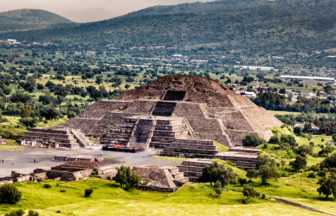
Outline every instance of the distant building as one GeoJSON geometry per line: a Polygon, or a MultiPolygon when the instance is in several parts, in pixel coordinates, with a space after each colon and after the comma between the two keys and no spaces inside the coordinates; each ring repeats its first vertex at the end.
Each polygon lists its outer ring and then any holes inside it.
{"type": "Polygon", "coordinates": [[[174,54],[173,57],[176,58],[180,58],[184,55],[180,54],[174,54]]]}
{"type": "Polygon", "coordinates": [[[248,98],[256,98],[256,93],[254,92],[250,92],[242,90],[237,90],[239,91],[235,91],[236,94],[244,96],[248,98]]]}
{"type": "Polygon", "coordinates": [[[4,64],[2,63],[4,62],[0,62],[0,65],[4,64]]]}
{"type": "Polygon", "coordinates": [[[234,67],[235,69],[239,69],[244,70],[242,69],[249,70],[253,70],[268,71],[274,71],[272,70],[276,71],[278,71],[273,68],[274,67],[257,66],[249,66],[235,65],[234,67]]]}
{"type": "Polygon", "coordinates": [[[330,82],[334,83],[335,81],[335,79],[334,78],[322,77],[315,77],[299,76],[293,76],[283,75],[278,79],[293,80],[300,80],[304,81],[321,82],[330,82]]]}

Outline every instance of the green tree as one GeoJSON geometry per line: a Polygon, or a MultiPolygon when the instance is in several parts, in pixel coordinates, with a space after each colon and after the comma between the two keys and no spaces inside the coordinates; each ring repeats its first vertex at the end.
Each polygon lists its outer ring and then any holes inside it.
{"type": "Polygon", "coordinates": [[[302,128],[300,127],[295,127],[294,129],[294,133],[298,136],[302,136],[302,128]]]}
{"type": "Polygon", "coordinates": [[[286,164],[286,161],[285,160],[281,160],[282,170],[286,164]]]}
{"type": "Polygon", "coordinates": [[[122,167],[116,169],[118,170],[116,177],[115,175],[115,181],[121,185],[121,187],[122,187],[127,190],[131,190],[139,186],[141,182],[141,177],[137,174],[134,172],[131,173],[131,171],[130,167],[120,166],[122,167]]]}
{"type": "Polygon", "coordinates": [[[230,183],[235,183],[236,181],[237,174],[233,172],[234,171],[230,168],[226,169],[225,166],[226,165],[220,164],[216,161],[210,166],[206,166],[202,171],[202,175],[199,177],[198,181],[201,182],[210,182],[211,184],[217,182],[215,181],[220,181],[221,183],[222,188],[230,183]]]}
{"type": "Polygon", "coordinates": [[[249,185],[244,185],[243,195],[247,198],[242,202],[244,203],[248,203],[250,200],[250,198],[259,197],[260,197],[260,193],[255,190],[254,189],[254,188],[247,186],[249,185]]]}
{"type": "Polygon", "coordinates": [[[248,135],[244,138],[242,142],[243,144],[243,146],[250,146],[255,147],[264,143],[266,143],[266,141],[265,140],[260,138],[257,134],[250,134],[248,135]]]}
{"type": "Polygon", "coordinates": [[[302,156],[304,156],[304,157],[309,154],[310,155],[314,154],[313,153],[313,148],[309,145],[305,144],[300,146],[296,149],[296,152],[302,156]]]}
{"type": "Polygon", "coordinates": [[[73,111],[69,111],[67,115],[69,119],[72,118],[73,118],[77,117],[76,113],[73,111]]]}
{"type": "Polygon", "coordinates": [[[238,181],[241,185],[242,186],[247,183],[247,179],[246,178],[242,178],[240,177],[239,176],[238,181]]]}
{"type": "Polygon", "coordinates": [[[0,203],[3,203],[14,204],[20,201],[22,197],[22,194],[17,188],[14,184],[4,184],[4,185],[0,187],[0,203]]]}
{"type": "Polygon", "coordinates": [[[103,81],[103,80],[102,76],[97,76],[96,78],[96,82],[99,86],[103,81]]]}
{"type": "Polygon", "coordinates": [[[252,178],[256,178],[258,175],[257,171],[253,169],[248,169],[246,175],[246,177],[250,179],[249,182],[253,181],[252,180],[252,178]]]}
{"type": "Polygon", "coordinates": [[[262,184],[267,185],[267,180],[272,179],[278,179],[280,177],[280,173],[278,173],[276,169],[275,162],[276,161],[272,160],[268,162],[264,165],[261,165],[259,169],[258,175],[259,175],[262,181],[262,184]]]}
{"type": "Polygon", "coordinates": [[[299,155],[297,155],[295,160],[290,162],[290,164],[288,165],[292,166],[292,168],[296,171],[298,171],[305,168],[307,164],[307,162],[306,158],[303,157],[299,155]]]}
{"type": "Polygon", "coordinates": [[[309,132],[310,132],[310,131],[312,127],[311,128],[311,123],[306,123],[304,126],[304,131],[309,132]]]}
{"type": "Polygon", "coordinates": [[[321,195],[322,194],[326,196],[326,200],[332,193],[335,198],[336,198],[336,175],[335,173],[331,173],[331,176],[330,174],[329,178],[324,177],[318,180],[317,184],[321,186],[316,190],[320,193],[318,194],[321,195]]]}
{"type": "Polygon", "coordinates": [[[22,109],[21,112],[21,117],[24,118],[30,117],[31,107],[26,104],[22,109]]]}

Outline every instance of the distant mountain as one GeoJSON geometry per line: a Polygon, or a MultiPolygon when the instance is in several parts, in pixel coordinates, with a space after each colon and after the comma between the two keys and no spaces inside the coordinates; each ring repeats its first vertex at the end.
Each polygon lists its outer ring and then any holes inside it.
{"type": "Polygon", "coordinates": [[[77,24],[33,31],[4,33],[0,34],[0,39],[12,38],[21,40],[36,41],[53,41],[83,44],[95,44],[122,43],[130,46],[151,45],[164,45],[168,46],[181,45],[189,45],[215,43],[235,49],[271,49],[318,50],[336,47],[336,14],[336,0],[283,0],[281,1],[269,2],[247,7],[214,11],[205,13],[173,14],[120,17],[93,23],[77,24]]]}
{"type": "Polygon", "coordinates": [[[21,30],[27,30],[44,28],[58,25],[63,24],[70,24],[75,23],[65,18],[53,13],[47,11],[34,9],[19,9],[21,10],[16,10],[4,12],[0,13],[0,32],[6,31],[21,30]]]}
{"type": "Polygon", "coordinates": [[[167,14],[191,13],[201,13],[226,9],[233,9],[256,5],[267,2],[267,0],[218,0],[216,1],[203,3],[199,2],[193,3],[185,3],[177,5],[161,6],[157,6],[151,7],[137,11],[124,15],[125,17],[136,16],[152,15],[167,14]]]}

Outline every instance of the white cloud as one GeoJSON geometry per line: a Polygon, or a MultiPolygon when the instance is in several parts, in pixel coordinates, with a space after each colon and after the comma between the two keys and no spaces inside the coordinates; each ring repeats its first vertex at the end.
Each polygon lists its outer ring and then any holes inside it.
{"type": "MultiPolygon", "coordinates": [[[[111,18],[126,14],[130,12],[135,11],[146,8],[151,6],[160,5],[171,5],[190,2],[198,2],[195,0],[1,0],[1,12],[11,10],[26,8],[33,9],[40,9],[49,11],[60,15],[77,22],[84,22],[97,21],[111,18]]],[[[212,0],[198,0],[198,1],[205,2],[212,0]]]]}

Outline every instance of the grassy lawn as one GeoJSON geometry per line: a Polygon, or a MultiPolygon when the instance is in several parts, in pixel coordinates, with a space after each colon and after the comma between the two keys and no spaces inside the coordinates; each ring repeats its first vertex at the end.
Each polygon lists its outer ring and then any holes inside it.
{"type": "Polygon", "coordinates": [[[43,188],[44,183],[37,183],[33,182],[25,183],[15,183],[23,195],[22,201],[14,205],[4,204],[0,204],[0,214],[4,214],[18,209],[33,210],[37,211],[42,215],[148,215],[165,215],[169,216],[182,215],[264,215],[319,215],[316,213],[310,212],[302,209],[275,202],[273,199],[252,199],[250,204],[245,205],[241,202],[245,197],[240,193],[223,190],[222,194],[219,199],[209,195],[214,192],[211,186],[202,184],[185,185],[176,192],[171,194],[167,193],[142,191],[136,190],[130,191],[126,191],[120,188],[119,185],[113,182],[92,178],[87,180],[69,183],[65,182],[58,182],[60,187],[56,187],[56,182],[50,180],[47,182],[53,186],[49,189],[43,188]],[[83,196],[85,188],[95,188],[91,197],[87,198],[83,196]],[[66,190],[66,192],[60,192],[60,190],[66,190]],[[60,211],[60,213],[55,212],[60,211]]]}
{"type": "Polygon", "coordinates": [[[39,122],[37,125],[37,127],[44,127],[48,126],[52,127],[57,126],[63,124],[67,121],[69,120],[67,118],[63,118],[61,119],[56,120],[48,121],[48,124],[46,124],[43,122],[39,122]]]}
{"type": "Polygon", "coordinates": [[[276,111],[266,110],[269,112],[273,115],[298,115],[302,113],[299,112],[295,112],[281,111],[276,111]]]}

